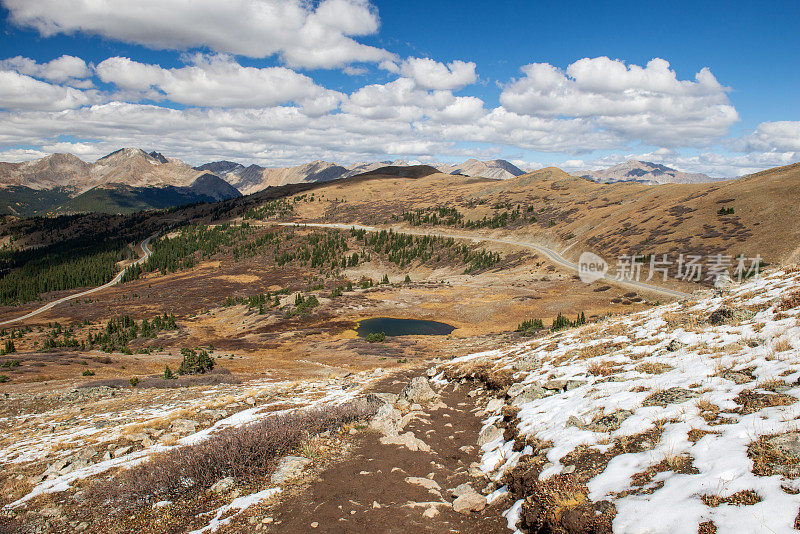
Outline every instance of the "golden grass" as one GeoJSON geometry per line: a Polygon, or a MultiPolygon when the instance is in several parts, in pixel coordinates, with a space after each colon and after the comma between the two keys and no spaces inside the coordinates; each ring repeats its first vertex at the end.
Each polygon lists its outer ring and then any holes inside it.
{"type": "Polygon", "coordinates": [[[614,363],[610,361],[593,361],[588,367],[588,372],[593,375],[600,376],[608,376],[612,374],[614,369],[614,363]]]}
{"type": "Polygon", "coordinates": [[[784,352],[792,349],[792,346],[786,338],[780,337],[773,343],[772,348],[777,352],[784,352]]]}
{"type": "Polygon", "coordinates": [[[742,490],[726,497],[722,497],[718,495],[709,495],[707,494],[701,495],[701,500],[706,506],[713,507],[717,507],[723,504],[729,504],[737,506],[752,506],[762,501],[762,499],[758,493],[754,490],[742,490]]]}
{"type": "Polygon", "coordinates": [[[197,411],[193,409],[183,409],[171,413],[168,415],[141,422],[129,424],[120,431],[123,436],[131,434],[136,434],[144,432],[148,430],[165,430],[169,428],[173,421],[180,419],[196,419],[198,415],[197,411]]]}
{"type": "Polygon", "coordinates": [[[697,313],[687,312],[667,312],[662,316],[667,324],[669,329],[673,330],[679,327],[681,327],[688,331],[700,329],[705,323],[705,318],[701,315],[697,313]]]}
{"type": "Polygon", "coordinates": [[[695,405],[701,412],[706,411],[710,411],[717,412],[721,409],[715,404],[706,399],[699,399],[695,403],[695,405]]]}

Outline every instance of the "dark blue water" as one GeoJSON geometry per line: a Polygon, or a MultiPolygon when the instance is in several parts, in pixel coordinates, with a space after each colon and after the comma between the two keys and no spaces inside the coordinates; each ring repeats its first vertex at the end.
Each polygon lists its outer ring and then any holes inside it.
{"type": "Polygon", "coordinates": [[[361,320],[356,330],[359,337],[366,337],[368,334],[384,332],[388,336],[419,335],[448,335],[456,328],[445,323],[430,320],[402,319],[382,317],[361,320]]]}

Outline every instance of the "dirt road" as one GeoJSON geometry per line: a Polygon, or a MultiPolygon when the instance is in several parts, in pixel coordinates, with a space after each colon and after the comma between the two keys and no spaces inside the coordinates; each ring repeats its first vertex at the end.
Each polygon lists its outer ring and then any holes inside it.
{"type": "MultiPolygon", "coordinates": [[[[572,271],[578,272],[578,265],[566,259],[558,252],[539,244],[524,241],[469,235],[417,230],[391,227],[379,227],[339,223],[283,223],[275,222],[270,224],[285,226],[304,226],[325,228],[348,229],[352,228],[361,229],[372,232],[391,229],[396,232],[418,235],[426,235],[467,240],[478,243],[483,242],[492,242],[532,249],[542,254],[555,264],[572,271]]],[[[689,293],[662,287],[638,281],[620,280],[613,276],[606,274],[602,279],[610,283],[622,286],[655,293],[673,298],[684,299],[692,297],[689,293]]]]}
{"type": "Polygon", "coordinates": [[[63,297],[42,306],[22,316],[12,319],[0,322],[0,326],[9,324],[36,316],[58,305],[71,300],[93,294],[108,288],[119,283],[125,273],[131,266],[143,263],[149,258],[152,252],[148,246],[151,240],[159,234],[157,233],[143,240],[141,244],[143,255],[133,263],[123,269],[109,282],[100,286],[81,292],[63,297]]]}

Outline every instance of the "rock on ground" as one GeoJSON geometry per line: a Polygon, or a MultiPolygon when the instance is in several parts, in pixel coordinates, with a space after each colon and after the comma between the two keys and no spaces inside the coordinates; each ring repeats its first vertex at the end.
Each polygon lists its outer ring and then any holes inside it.
{"type": "Polygon", "coordinates": [[[416,438],[413,432],[406,432],[405,434],[392,436],[391,435],[380,437],[380,443],[386,445],[398,445],[403,446],[412,451],[417,451],[430,452],[431,450],[430,446],[418,438],[416,438]]]}
{"type": "Polygon", "coordinates": [[[234,479],[231,477],[227,477],[218,481],[210,487],[209,492],[216,494],[224,494],[228,493],[233,489],[234,485],[234,479]]]}
{"type": "Polygon", "coordinates": [[[503,431],[494,425],[490,425],[480,432],[478,441],[478,445],[482,446],[487,443],[491,442],[503,436],[503,431]]]}
{"type": "Polygon", "coordinates": [[[271,482],[274,484],[280,484],[292,478],[296,478],[311,461],[310,459],[304,457],[294,456],[287,456],[280,459],[276,468],[276,469],[271,478],[271,482]]]}
{"type": "Polygon", "coordinates": [[[484,509],[487,503],[486,497],[482,495],[481,495],[474,492],[461,495],[454,500],[453,505],[453,510],[459,513],[466,514],[474,511],[478,512],[484,509]]]}
{"type": "Polygon", "coordinates": [[[438,397],[431,387],[427,378],[419,376],[412,379],[407,387],[402,391],[401,398],[412,404],[415,403],[426,403],[438,397]]]}

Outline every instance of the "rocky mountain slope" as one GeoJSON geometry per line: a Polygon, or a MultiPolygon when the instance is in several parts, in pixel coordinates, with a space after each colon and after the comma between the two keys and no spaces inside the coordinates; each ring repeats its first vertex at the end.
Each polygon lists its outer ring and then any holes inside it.
{"type": "Polygon", "coordinates": [[[452,225],[439,220],[437,225],[447,231],[456,226],[461,234],[477,227],[509,239],[524,239],[565,251],[565,257],[576,261],[583,251],[593,251],[614,266],[620,256],[654,254],[672,261],[670,277],[677,275],[677,264],[680,254],[700,255],[703,261],[718,253],[755,258],[774,264],[797,260],[800,255],[800,222],[783,214],[791,213],[800,194],[800,164],[793,164],[733,180],[706,184],[666,184],[655,187],[633,182],[602,184],[572,176],[557,168],[548,168],[506,180],[495,180],[435,174],[411,182],[377,177],[366,184],[339,181],[318,185],[325,198],[348,198],[347,206],[335,206],[324,201],[307,210],[308,216],[297,210],[296,215],[309,221],[365,222],[390,224],[404,220],[403,214],[411,210],[421,210],[428,213],[444,205],[457,211],[460,218],[452,225]],[[510,219],[518,209],[516,220],[510,219]]]}
{"type": "MultiPolygon", "coordinates": [[[[288,167],[267,168],[256,165],[245,166],[238,163],[227,161],[212,162],[196,167],[197,170],[203,170],[217,174],[239,190],[243,194],[251,194],[267,187],[308,182],[325,182],[371,172],[386,166],[401,167],[412,165],[404,160],[396,160],[353,164],[345,166],[323,161],[319,161],[288,167]]],[[[480,161],[471,159],[459,164],[432,163],[431,166],[443,173],[471,176],[479,176],[496,179],[506,179],[525,174],[522,170],[504,160],[480,161]]]]}
{"type": "Polygon", "coordinates": [[[94,186],[91,174],[91,165],[70,154],[54,154],[40,159],[21,163],[0,163],[0,187],[19,186],[25,187],[35,190],[42,190],[60,188],[67,190],[81,191],[94,186]]]}
{"type": "Polygon", "coordinates": [[[0,163],[0,187],[21,186],[36,190],[62,188],[79,194],[95,187],[110,183],[127,185],[135,187],[154,187],[166,185],[189,186],[201,173],[179,160],[167,158],[157,152],[147,153],[140,149],[124,148],[107,155],[93,163],[88,163],[71,154],[54,154],[43,158],[22,163],[0,163]]]}
{"type": "Polygon", "coordinates": [[[96,161],[91,167],[92,187],[109,183],[122,184],[134,187],[156,187],[169,185],[182,187],[190,185],[201,173],[179,160],[166,158],[157,152],[147,153],[140,149],[126,148],[114,152],[96,161]]]}
{"type": "Polygon", "coordinates": [[[140,149],[126,148],[114,152],[92,163],[87,163],[70,154],[56,154],[29,162],[15,164],[9,163],[0,164],[0,188],[4,193],[4,201],[0,208],[3,212],[25,215],[79,211],[98,211],[114,213],[127,213],[131,210],[168,207],[190,203],[222,200],[241,195],[237,190],[215,175],[194,169],[180,160],[167,158],[158,152],[147,153],[140,149]]]}
{"type": "Polygon", "coordinates": [[[795,266],[723,292],[700,294],[697,299],[669,305],[546,336],[512,348],[457,358],[435,382],[463,379],[479,382],[498,397],[487,405],[480,443],[483,452],[480,468],[510,496],[505,513],[510,527],[526,532],[640,532],[665,533],[730,532],[794,532],[800,517],[797,499],[800,449],[796,420],[800,414],[800,327],[800,272],[795,266]]]}
{"type": "Polygon", "coordinates": [[[649,184],[682,183],[680,184],[713,182],[723,180],[710,177],[701,173],[685,173],[663,165],[644,161],[629,160],[623,163],[601,170],[572,172],[571,174],[592,180],[601,183],[610,183],[626,181],[631,181],[649,184]]]}
{"type": "Polygon", "coordinates": [[[470,159],[462,163],[451,165],[439,164],[433,165],[446,174],[459,174],[476,177],[483,177],[497,179],[508,179],[524,174],[526,172],[505,160],[498,159],[486,161],[481,161],[474,159],[470,159]]]}
{"type": "Polygon", "coordinates": [[[206,164],[196,167],[197,170],[209,172],[219,176],[243,194],[248,194],[260,190],[265,168],[257,165],[245,166],[241,164],[229,161],[219,161],[206,164]]]}

